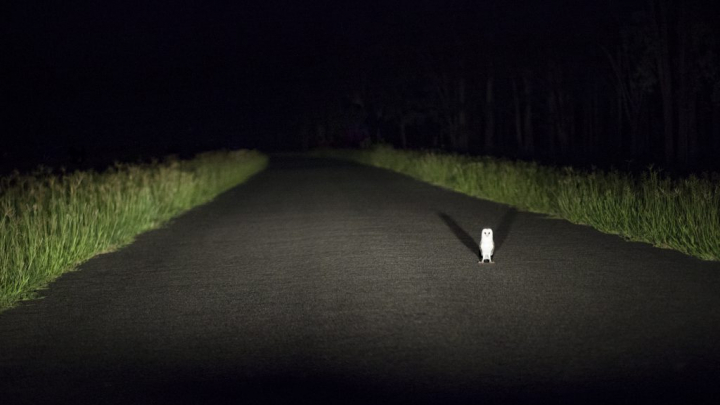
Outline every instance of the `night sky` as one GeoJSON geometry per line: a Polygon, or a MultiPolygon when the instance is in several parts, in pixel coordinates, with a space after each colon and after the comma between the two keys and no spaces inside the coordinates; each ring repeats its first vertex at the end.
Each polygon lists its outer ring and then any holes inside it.
{"type": "Polygon", "coordinates": [[[487,51],[507,61],[517,57],[527,61],[545,55],[573,53],[581,60],[584,52],[593,52],[618,36],[618,25],[642,5],[644,1],[583,1],[573,0],[453,1],[441,0],[363,1],[213,1],[209,0],[159,1],[146,0],[50,1],[23,0],[2,2],[2,135],[6,140],[2,159],[18,166],[61,162],[65,159],[87,159],[87,155],[129,159],[139,156],[194,152],[208,149],[249,147],[273,150],[292,144],[296,124],[322,106],[328,92],[342,93],[354,77],[372,75],[375,82],[382,82],[384,73],[402,68],[402,55],[427,51],[434,56],[462,48],[471,62],[487,51]]]}

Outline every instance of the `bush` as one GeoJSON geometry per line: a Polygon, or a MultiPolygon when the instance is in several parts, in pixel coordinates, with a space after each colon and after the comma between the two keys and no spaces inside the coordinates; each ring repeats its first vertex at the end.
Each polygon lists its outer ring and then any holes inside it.
{"type": "Polygon", "coordinates": [[[0,179],[0,310],[7,308],[19,300],[32,297],[34,292],[59,276],[99,253],[110,251],[131,242],[135,235],[159,226],[171,218],[193,207],[209,201],[219,194],[244,181],[267,165],[267,157],[256,152],[235,151],[206,153],[186,162],[170,158],[161,163],[135,165],[118,164],[104,173],[78,172],[56,176],[43,169],[30,176],[16,175],[0,179]]]}

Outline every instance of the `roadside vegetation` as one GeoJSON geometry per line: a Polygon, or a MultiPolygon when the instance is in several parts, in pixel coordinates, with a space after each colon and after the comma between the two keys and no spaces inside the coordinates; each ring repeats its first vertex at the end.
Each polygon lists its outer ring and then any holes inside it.
{"type": "Polygon", "coordinates": [[[396,150],[386,146],[365,150],[320,150],[315,155],[344,159],[392,170],[426,182],[476,197],[514,206],[522,210],[553,215],[575,223],[588,225],[606,233],[617,234],[630,240],[647,242],[659,247],[674,249],[705,260],[720,260],[720,174],[715,173],[681,179],[670,179],[651,169],[639,176],[612,171],[579,171],[568,168],[559,169],[529,162],[513,161],[484,157],[471,157],[441,153],[396,150]]]}
{"type": "Polygon", "coordinates": [[[267,164],[267,157],[259,153],[241,150],[229,152],[209,152],[185,161],[172,158],[150,164],[118,164],[102,173],[88,171],[57,175],[42,169],[31,175],[14,175],[0,179],[0,310],[7,309],[18,301],[33,297],[35,292],[65,272],[75,269],[79,264],[100,253],[111,251],[129,243],[140,233],[158,227],[170,219],[193,207],[203,204],[262,170],[267,164]]]}

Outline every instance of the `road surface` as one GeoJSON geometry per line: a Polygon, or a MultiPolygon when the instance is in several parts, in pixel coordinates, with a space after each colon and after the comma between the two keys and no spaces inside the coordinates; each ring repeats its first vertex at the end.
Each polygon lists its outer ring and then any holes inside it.
{"type": "Polygon", "coordinates": [[[383,170],[336,161],[293,157],[275,157],[265,172],[159,229],[139,236],[134,243],[118,251],[96,257],[52,284],[41,299],[0,314],[0,401],[4,404],[162,404],[233,403],[243,404],[526,403],[720,403],[720,263],[710,263],[539,215],[519,212],[502,205],[471,198],[383,170]],[[495,264],[478,265],[476,242],[484,226],[495,229],[495,264]]]}

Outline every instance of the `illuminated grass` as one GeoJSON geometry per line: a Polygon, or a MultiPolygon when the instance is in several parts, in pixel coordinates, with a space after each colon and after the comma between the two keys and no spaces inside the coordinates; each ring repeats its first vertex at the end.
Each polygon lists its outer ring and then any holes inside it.
{"type": "Polygon", "coordinates": [[[96,254],[109,251],[130,243],[135,235],[159,226],[171,218],[195,206],[208,202],[219,194],[248,179],[267,165],[267,157],[259,153],[246,151],[204,153],[189,161],[171,159],[158,163],[137,165],[119,164],[104,173],[79,172],[58,176],[41,171],[31,176],[16,175],[0,179],[0,310],[6,309],[18,301],[33,297],[34,292],[65,272],[69,271],[96,254]]]}
{"type": "Polygon", "coordinates": [[[647,242],[659,247],[670,248],[707,260],[720,260],[720,175],[715,174],[676,180],[661,177],[656,171],[650,170],[638,178],[617,172],[581,172],[570,169],[558,169],[532,163],[511,161],[484,157],[476,158],[447,154],[395,150],[389,147],[379,147],[372,150],[328,150],[315,152],[320,156],[346,159],[399,172],[424,181],[473,196],[514,206],[524,210],[548,214],[567,219],[574,223],[585,224],[607,233],[618,234],[630,240],[647,242]]]}

